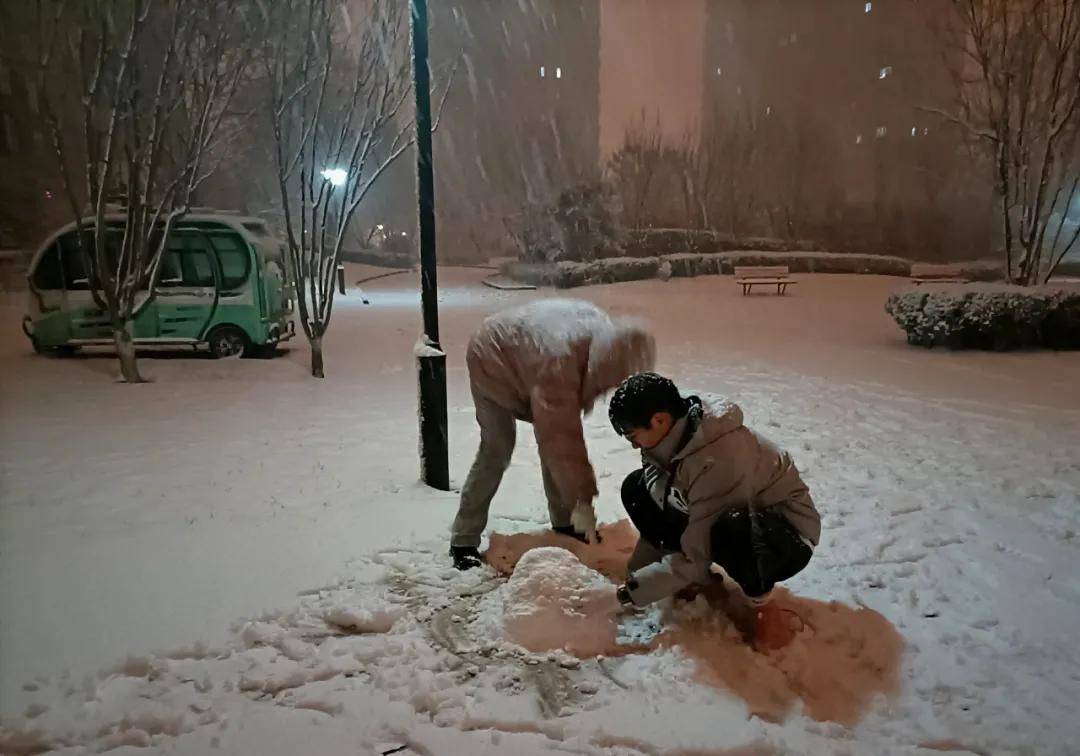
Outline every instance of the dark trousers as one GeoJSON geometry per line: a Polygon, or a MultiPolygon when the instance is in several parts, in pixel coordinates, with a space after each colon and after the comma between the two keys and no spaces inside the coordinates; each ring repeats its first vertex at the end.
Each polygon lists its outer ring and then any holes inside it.
{"type": "MultiPolygon", "coordinates": [[[[752,511],[745,508],[733,508],[722,513],[711,527],[710,542],[712,559],[739,585],[748,597],[757,597],[768,593],[774,585],[795,575],[808,564],[813,551],[800,537],[797,531],[775,507],[752,511]]],[[[622,488],[622,499],[628,515],[643,539],[656,548],[668,552],[681,552],[681,538],[688,521],[687,515],[667,507],[662,509],[656,504],[644,483],[643,470],[636,470],[625,479],[622,488]]]]}

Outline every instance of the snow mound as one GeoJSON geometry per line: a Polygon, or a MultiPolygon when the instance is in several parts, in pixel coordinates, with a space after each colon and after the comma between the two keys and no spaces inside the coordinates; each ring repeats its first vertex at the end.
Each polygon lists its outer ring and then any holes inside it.
{"type": "Polygon", "coordinates": [[[386,633],[390,631],[394,624],[402,615],[403,611],[400,607],[388,606],[342,606],[333,608],[324,614],[324,618],[327,623],[346,631],[354,633],[386,633]]]}
{"type": "Polygon", "coordinates": [[[618,606],[613,585],[599,573],[585,565],[570,551],[556,547],[542,547],[526,552],[518,562],[510,579],[494,593],[485,614],[489,618],[501,618],[503,637],[533,652],[561,649],[580,657],[604,653],[616,647],[618,606]]]}

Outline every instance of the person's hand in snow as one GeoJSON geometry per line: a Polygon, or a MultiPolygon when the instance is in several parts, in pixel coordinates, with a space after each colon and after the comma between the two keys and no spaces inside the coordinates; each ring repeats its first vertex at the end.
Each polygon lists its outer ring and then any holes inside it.
{"type": "Polygon", "coordinates": [[[576,503],[571,516],[571,523],[575,532],[582,535],[587,543],[592,544],[599,543],[599,537],[597,533],[597,521],[594,507],[591,501],[582,501],[576,503]]]}

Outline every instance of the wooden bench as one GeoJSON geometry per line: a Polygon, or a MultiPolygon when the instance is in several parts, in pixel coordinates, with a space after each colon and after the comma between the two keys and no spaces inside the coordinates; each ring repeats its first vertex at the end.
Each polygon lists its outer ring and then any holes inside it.
{"type": "Polygon", "coordinates": [[[788,285],[798,283],[789,277],[789,266],[736,266],[734,270],[735,282],[742,286],[742,292],[744,296],[750,293],[753,286],[763,284],[777,286],[777,295],[784,295],[788,285]]]}
{"type": "Polygon", "coordinates": [[[917,286],[927,283],[969,283],[970,279],[960,274],[959,269],[948,265],[912,264],[909,278],[912,283],[917,286]]]}

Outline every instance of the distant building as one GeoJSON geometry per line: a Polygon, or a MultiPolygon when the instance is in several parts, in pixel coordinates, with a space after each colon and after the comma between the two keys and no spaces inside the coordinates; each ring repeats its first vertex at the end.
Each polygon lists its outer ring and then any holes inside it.
{"type": "Polygon", "coordinates": [[[30,246],[53,225],[63,212],[59,207],[61,191],[51,179],[56,172],[46,128],[39,111],[37,92],[23,70],[0,61],[0,173],[5,177],[0,193],[0,246],[30,246]]]}
{"type": "Polygon", "coordinates": [[[940,118],[921,110],[919,106],[941,106],[949,96],[951,83],[941,64],[941,41],[934,32],[931,13],[947,7],[938,0],[915,3],[908,0],[833,0],[809,3],[801,0],[771,0],[762,3],[737,0],[710,0],[707,4],[705,65],[707,112],[714,115],[747,108],[760,117],[781,116],[809,119],[829,132],[840,153],[843,184],[851,201],[872,201],[883,185],[875,156],[898,140],[926,138],[940,123],[940,118]]]}

